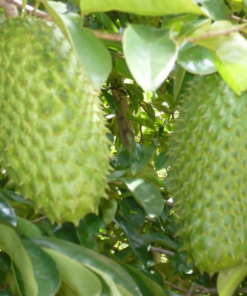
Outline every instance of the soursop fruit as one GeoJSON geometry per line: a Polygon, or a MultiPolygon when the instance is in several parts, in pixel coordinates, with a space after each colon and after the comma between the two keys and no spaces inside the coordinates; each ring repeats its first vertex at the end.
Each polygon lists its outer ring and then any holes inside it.
{"type": "Polygon", "coordinates": [[[80,219],[90,212],[97,213],[101,196],[105,198],[106,177],[109,167],[109,145],[106,135],[107,131],[106,124],[97,92],[85,74],[69,44],[54,25],[49,25],[41,20],[29,18],[25,19],[8,19],[0,28],[0,87],[1,91],[0,104],[1,115],[0,120],[0,163],[6,169],[11,180],[19,184],[20,192],[53,222],[61,223],[67,221],[78,224],[80,219]]]}
{"type": "Polygon", "coordinates": [[[247,217],[246,213],[247,203],[247,93],[243,93],[239,98],[218,75],[212,75],[197,78],[190,86],[183,100],[179,117],[176,121],[173,133],[170,139],[170,165],[169,178],[171,182],[171,193],[174,200],[179,221],[179,229],[178,234],[183,250],[186,250],[189,258],[202,271],[206,271],[211,275],[217,272],[246,261],[247,247],[247,217]]]}

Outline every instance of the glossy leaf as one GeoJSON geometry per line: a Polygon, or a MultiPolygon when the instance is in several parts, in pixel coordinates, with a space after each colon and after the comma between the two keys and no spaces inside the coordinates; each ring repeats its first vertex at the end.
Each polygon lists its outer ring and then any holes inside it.
{"type": "Polygon", "coordinates": [[[123,230],[127,236],[130,246],[135,255],[145,264],[146,264],[149,259],[148,249],[148,245],[139,234],[135,229],[130,221],[127,217],[124,217],[118,212],[115,217],[115,221],[119,227],[119,228],[123,230]]]}
{"type": "MultiPolygon", "coordinates": [[[[210,53],[215,66],[218,71],[222,77],[231,88],[238,94],[247,89],[247,57],[246,53],[247,49],[247,42],[245,38],[239,33],[233,33],[229,35],[223,35],[215,37],[202,39],[195,42],[211,49],[210,53]]],[[[217,32],[227,30],[232,28],[232,24],[227,21],[218,21],[213,24],[208,32],[209,33],[217,32]]]]}
{"type": "Polygon", "coordinates": [[[199,14],[204,14],[200,9],[193,1],[189,0],[159,1],[161,0],[142,0],[144,1],[127,0],[123,1],[119,0],[100,0],[94,1],[80,0],[80,7],[83,14],[87,14],[92,12],[105,11],[115,10],[119,11],[137,13],[138,11],[145,15],[153,15],[153,16],[157,15],[176,14],[188,13],[199,14]]]}
{"type": "Polygon", "coordinates": [[[167,295],[164,289],[163,289],[156,283],[145,275],[140,271],[130,266],[124,265],[125,268],[135,280],[138,284],[138,285],[141,289],[143,294],[141,295],[146,296],[155,296],[159,295],[160,296],[167,296],[167,295]]]}
{"type": "Polygon", "coordinates": [[[186,72],[183,67],[182,67],[178,64],[176,64],[175,75],[175,79],[173,85],[173,90],[174,100],[175,98],[175,101],[178,96],[180,92],[182,84],[184,79],[185,73],[186,72]]]}
{"type": "Polygon", "coordinates": [[[26,240],[21,240],[12,227],[0,223],[0,249],[9,255],[18,269],[21,276],[26,295],[38,296],[50,296],[54,295],[58,288],[59,284],[59,275],[55,264],[52,259],[37,246],[31,242],[26,240]]]}
{"type": "Polygon", "coordinates": [[[16,217],[15,213],[13,209],[0,191],[0,221],[7,223],[15,227],[17,224],[16,217]]]}
{"type": "Polygon", "coordinates": [[[153,233],[143,234],[142,237],[146,242],[150,244],[151,243],[155,243],[160,245],[166,248],[169,248],[176,251],[178,250],[179,246],[177,243],[172,240],[166,235],[162,233],[155,232],[153,233]]]}
{"type": "Polygon", "coordinates": [[[17,229],[20,234],[28,238],[34,236],[42,236],[42,234],[40,230],[36,225],[31,222],[27,220],[17,216],[17,229]]]}
{"type": "Polygon", "coordinates": [[[246,264],[240,264],[238,265],[233,267],[226,270],[220,272],[217,278],[217,288],[219,295],[220,296],[227,296],[232,295],[244,278],[246,277],[247,273],[247,268],[246,264]]]}
{"type": "Polygon", "coordinates": [[[145,212],[143,208],[136,202],[134,198],[130,197],[129,198],[125,198],[123,202],[124,202],[128,205],[130,210],[130,214],[129,217],[136,229],[140,230],[143,225],[145,221],[145,212]]]}
{"type": "Polygon", "coordinates": [[[103,218],[105,222],[106,225],[111,223],[113,220],[115,216],[117,210],[118,204],[116,200],[112,198],[108,199],[110,200],[103,200],[101,206],[103,218]]]}
{"type": "Polygon", "coordinates": [[[97,12],[99,13],[94,13],[96,17],[106,28],[106,29],[111,30],[116,33],[118,33],[118,30],[114,23],[113,23],[107,14],[103,12],[97,12]]]}
{"type": "Polygon", "coordinates": [[[119,74],[121,76],[131,79],[133,79],[133,77],[130,72],[128,67],[124,59],[120,58],[116,58],[115,63],[115,67],[117,74],[119,74]]]}
{"type": "Polygon", "coordinates": [[[146,91],[153,91],[160,87],[168,76],[174,65],[177,57],[178,49],[177,45],[171,40],[169,34],[166,30],[158,29],[141,25],[129,25],[124,33],[123,48],[126,61],[131,73],[139,85],[146,91]]]}
{"type": "Polygon", "coordinates": [[[93,295],[96,296],[100,296],[102,288],[101,283],[99,280],[90,270],[74,259],[55,250],[50,250],[52,249],[44,248],[45,252],[51,256],[56,263],[58,269],[61,276],[62,281],[64,281],[77,296],[89,296],[93,295]]]}
{"type": "MultiPolygon", "coordinates": [[[[55,294],[58,289],[60,285],[60,277],[57,266],[50,256],[45,252],[38,246],[31,241],[26,239],[20,239],[27,252],[32,262],[33,270],[38,288],[38,296],[51,296],[55,294]]],[[[23,276],[25,275],[22,275],[22,278],[24,281],[23,276]]]]}
{"type": "Polygon", "coordinates": [[[154,155],[156,148],[153,144],[152,144],[147,147],[139,143],[134,143],[131,150],[130,157],[130,169],[132,174],[135,175],[139,172],[145,167],[146,167],[151,160],[154,155]]]}
{"type": "Polygon", "coordinates": [[[131,192],[132,192],[133,196],[138,203],[143,207],[147,214],[151,217],[159,216],[161,213],[163,209],[164,204],[162,195],[161,194],[155,186],[148,182],[144,180],[139,178],[140,179],[131,180],[122,178],[122,180],[126,185],[131,192]]]}
{"type": "Polygon", "coordinates": [[[105,47],[97,37],[87,28],[83,28],[81,23],[81,19],[79,15],[74,13],[66,13],[67,11],[66,5],[61,2],[44,1],[45,7],[56,23],[60,28],[68,39],[73,47],[76,53],[83,68],[93,83],[98,90],[106,80],[111,71],[112,66],[111,61],[111,57],[109,53],[105,47]]]}
{"type": "Polygon", "coordinates": [[[109,277],[113,279],[115,283],[126,288],[135,296],[141,296],[139,289],[129,275],[117,264],[111,260],[91,250],[81,246],[75,245],[75,244],[52,238],[42,237],[32,238],[33,241],[38,244],[43,248],[50,249],[60,253],[69,257],[83,264],[89,268],[96,269],[100,270],[102,273],[106,273],[109,277]]]}
{"type": "Polygon", "coordinates": [[[167,163],[169,159],[169,156],[167,155],[167,151],[164,151],[160,153],[156,156],[154,164],[155,165],[155,169],[158,171],[165,168],[167,163]]]}
{"type": "Polygon", "coordinates": [[[216,0],[212,1],[204,1],[202,2],[202,6],[206,8],[210,15],[214,20],[228,20],[227,15],[231,14],[231,12],[229,8],[225,5],[224,0],[216,0]]]}
{"type": "Polygon", "coordinates": [[[194,45],[181,50],[179,54],[178,61],[179,65],[180,65],[187,71],[191,73],[201,75],[205,75],[213,73],[217,71],[213,62],[210,52],[207,48],[198,45],[194,45]]]}

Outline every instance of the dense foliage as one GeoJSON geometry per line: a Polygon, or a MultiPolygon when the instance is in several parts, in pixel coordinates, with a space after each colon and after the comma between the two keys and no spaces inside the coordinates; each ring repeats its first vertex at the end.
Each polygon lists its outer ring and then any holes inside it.
{"type": "MultiPolygon", "coordinates": [[[[181,250],[178,232],[178,215],[169,178],[170,162],[169,141],[189,84],[197,83],[196,76],[217,74],[241,100],[241,95],[247,88],[247,42],[245,38],[247,31],[245,16],[247,1],[229,1],[155,0],[134,1],[104,0],[93,1],[73,0],[65,3],[44,1],[38,6],[33,0],[29,4],[38,8],[33,17],[52,18],[69,41],[78,58],[78,62],[97,90],[107,122],[111,169],[107,177],[106,199],[101,199],[98,215],[91,213],[82,218],[77,226],[69,222],[54,224],[26,197],[22,195],[18,185],[10,180],[7,167],[1,164],[0,179],[0,295],[36,296],[109,296],[138,296],[215,295],[226,296],[247,294],[247,268],[242,262],[213,274],[199,271],[195,263],[187,259],[186,250],[181,250]]],[[[4,81],[0,81],[0,112],[4,112],[4,101],[1,96],[4,81]]],[[[0,0],[1,23],[5,21],[4,6],[0,0]]],[[[227,236],[227,228],[219,224],[220,229],[227,236]]],[[[214,249],[221,253],[221,245],[215,245],[214,249]]],[[[10,63],[6,58],[1,60],[2,65],[10,63]]],[[[26,12],[19,8],[19,15],[25,16],[26,12]]],[[[2,45],[0,35],[0,54],[4,49],[2,45]]],[[[91,126],[85,126],[85,134],[91,126]]],[[[0,150],[0,159],[4,152],[0,150]]],[[[195,219],[204,219],[197,215],[195,219]]],[[[228,114],[224,113],[226,122],[228,114]]],[[[99,140],[98,149],[102,146],[99,140]]]]}

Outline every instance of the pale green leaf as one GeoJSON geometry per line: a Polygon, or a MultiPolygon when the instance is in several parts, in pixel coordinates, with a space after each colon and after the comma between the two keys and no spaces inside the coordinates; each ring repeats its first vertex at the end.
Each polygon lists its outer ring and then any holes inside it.
{"type": "Polygon", "coordinates": [[[45,1],[44,4],[47,10],[51,15],[56,23],[70,42],[75,51],[82,66],[85,72],[89,77],[96,88],[99,89],[106,80],[111,71],[112,65],[111,58],[110,54],[101,41],[94,35],[90,29],[84,28],[82,26],[82,21],[79,15],[74,13],[66,13],[67,9],[65,4],[61,2],[45,1]]]}
{"type": "Polygon", "coordinates": [[[42,236],[41,230],[34,224],[31,222],[27,220],[17,216],[17,229],[19,233],[28,238],[32,236],[42,236]]]}
{"type": "Polygon", "coordinates": [[[219,296],[228,296],[233,294],[236,289],[245,277],[246,277],[247,273],[247,268],[246,264],[240,264],[236,266],[220,272],[217,279],[217,291],[218,289],[219,296]]]}
{"type": "Polygon", "coordinates": [[[123,48],[126,61],[131,73],[139,85],[146,91],[153,91],[160,87],[171,71],[175,63],[178,52],[178,46],[170,39],[169,34],[166,30],[153,28],[142,25],[130,25],[125,31],[123,39],[123,48]]]}
{"type": "Polygon", "coordinates": [[[56,263],[63,282],[75,292],[77,296],[100,296],[102,288],[101,284],[98,278],[89,270],[80,263],[72,258],[61,253],[51,249],[45,248],[45,252],[49,254],[53,259],[56,263]]]}
{"type": "Polygon", "coordinates": [[[138,203],[143,207],[147,214],[151,217],[159,216],[161,213],[163,209],[164,205],[163,198],[161,194],[157,188],[152,184],[142,179],[129,180],[127,179],[122,178],[121,180],[125,183],[129,190],[132,192],[133,196],[137,202],[138,203]]]}
{"type": "Polygon", "coordinates": [[[87,14],[93,12],[104,12],[114,10],[132,13],[136,13],[153,16],[159,15],[180,14],[184,13],[203,14],[202,10],[191,0],[175,0],[171,1],[165,0],[166,1],[154,0],[144,0],[140,1],[132,0],[124,0],[126,1],[118,0],[99,0],[95,1],[81,0],[80,3],[80,7],[83,14],[87,14]]]}

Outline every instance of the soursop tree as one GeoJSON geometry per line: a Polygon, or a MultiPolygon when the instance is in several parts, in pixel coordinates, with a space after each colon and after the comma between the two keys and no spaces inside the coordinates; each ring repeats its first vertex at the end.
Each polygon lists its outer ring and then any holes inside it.
{"type": "Polygon", "coordinates": [[[112,296],[241,295],[247,294],[247,260],[246,175],[246,108],[247,70],[246,1],[143,0],[73,1],[47,1],[23,3],[15,1],[0,0],[0,249],[0,295],[36,296],[112,296]]]}

